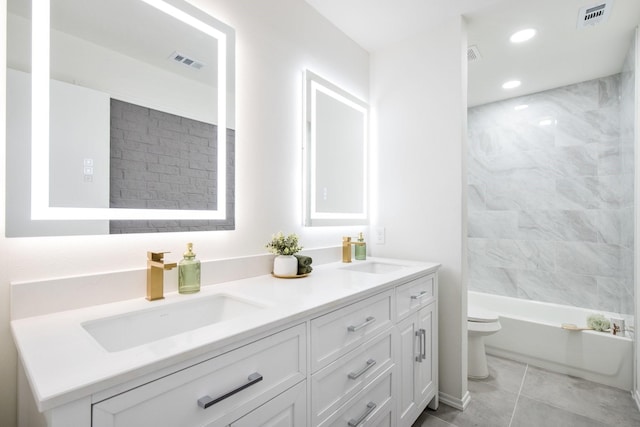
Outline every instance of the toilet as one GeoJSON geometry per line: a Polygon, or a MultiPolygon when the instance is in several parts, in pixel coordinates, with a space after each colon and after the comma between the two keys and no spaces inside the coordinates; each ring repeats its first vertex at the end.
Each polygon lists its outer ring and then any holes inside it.
{"type": "Polygon", "coordinates": [[[478,307],[468,306],[468,377],[474,379],[480,379],[488,377],[489,374],[485,350],[484,337],[500,331],[501,327],[498,316],[495,314],[484,310],[478,307]]]}

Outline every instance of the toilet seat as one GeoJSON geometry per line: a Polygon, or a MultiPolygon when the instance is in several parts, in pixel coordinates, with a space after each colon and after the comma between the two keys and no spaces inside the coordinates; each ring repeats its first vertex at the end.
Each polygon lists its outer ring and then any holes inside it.
{"type": "Polygon", "coordinates": [[[478,322],[468,321],[467,326],[468,333],[471,335],[489,335],[493,333],[497,332],[501,330],[501,325],[498,321],[492,322],[478,322]]]}
{"type": "Polygon", "coordinates": [[[484,323],[488,323],[497,322],[500,318],[494,313],[484,311],[475,307],[468,307],[468,322],[484,323]]]}

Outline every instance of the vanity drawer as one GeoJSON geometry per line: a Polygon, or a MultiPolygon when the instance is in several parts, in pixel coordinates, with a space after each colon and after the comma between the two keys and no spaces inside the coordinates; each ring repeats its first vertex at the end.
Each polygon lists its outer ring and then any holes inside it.
{"type": "Polygon", "coordinates": [[[427,305],[435,300],[436,284],[435,279],[435,275],[431,275],[422,277],[409,282],[396,288],[396,305],[398,320],[419,308],[423,306],[427,305]]]}
{"type": "Polygon", "coordinates": [[[381,373],[393,364],[392,353],[392,330],[390,329],[349,353],[318,372],[312,375],[311,395],[312,425],[316,426],[333,413],[344,403],[356,394],[381,373]]]}
{"type": "Polygon", "coordinates": [[[311,321],[311,367],[314,372],[330,363],[351,350],[371,337],[381,332],[392,325],[392,290],[339,309],[311,321]]]}
{"type": "Polygon", "coordinates": [[[393,417],[394,413],[390,405],[386,405],[389,406],[384,408],[381,412],[374,417],[367,421],[367,423],[360,426],[364,427],[395,427],[395,425],[393,417]]]}
{"type": "Polygon", "coordinates": [[[306,356],[305,325],[303,324],[286,330],[162,378],[92,405],[93,427],[136,427],[147,425],[156,427],[195,426],[209,426],[226,425],[302,380],[306,377],[306,356]]]}
{"type": "Polygon", "coordinates": [[[370,384],[350,401],[346,404],[335,414],[319,425],[319,427],[349,427],[349,423],[357,425],[359,427],[384,425],[385,415],[392,412],[392,367],[389,367],[386,372],[379,376],[370,384]]]}

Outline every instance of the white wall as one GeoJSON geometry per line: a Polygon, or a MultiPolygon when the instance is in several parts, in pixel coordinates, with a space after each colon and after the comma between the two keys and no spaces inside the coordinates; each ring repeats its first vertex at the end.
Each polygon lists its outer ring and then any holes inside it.
{"type": "MultiPolygon", "coordinates": [[[[16,413],[16,355],[9,329],[9,302],[10,282],[138,268],[144,268],[147,250],[172,250],[170,257],[178,257],[184,250],[184,243],[192,240],[202,261],[265,253],[264,244],[276,231],[298,232],[304,247],[311,248],[339,245],[343,235],[355,236],[364,227],[339,227],[307,229],[302,227],[301,168],[302,72],[306,67],[368,101],[369,57],[366,52],[337,30],[302,0],[191,0],[195,4],[236,29],[237,40],[236,175],[236,231],[131,235],[28,238],[4,238],[4,220],[0,221],[0,409],[0,425],[8,427],[15,425],[16,413]]],[[[5,160],[5,42],[6,0],[0,0],[0,97],[0,193],[0,211],[4,217],[5,160]]]]}
{"type": "Polygon", "coordinates": [[[634,388],[633,392],[636,403],[640,410],[640,357],[638,353],[640,347],[638,343],[638,333],[640,326],[639,312],[640,306],[640,285],[639,281],[640,267],[640,244],[639,240],[640,222],[640,173],[638,173],[638,168],[640,164],[640,60],[640,30],[637,26],[635,33],[634,54],[635,63],[634,67],[635,75],[635,121],[634,128],[635,138],[634,142],[635,170],[634,206],[635,212],[634,241],[634,290],[635,300],[634,323],[634,347],[635,369],[634,388]]]}
{"type": "MultiPolygon", "coordinates": [[[[0,187],[0,209],[2,221],[0,221],[0,384],[4,384],[0,389],[0,425],[15,426],[17,398],[16,388],[17,378],[17,358],[9,327],[9,279],[10,275],[6,266],[11,262],[8,255],[8,248],[4,237],[5,225],[4,217],[5,207],[5,184],[6,156],[5,151],[6,119],[6,104],[4,100],[6,96],[6,69],[4,63],[6,40],[6,31],[0,31],[0,97],[3,101],[0,105],[0,146],[0,187]]],[[[0,0],[0,27],[5,28],[6,16],[6,0],[0,0]]]]}
{"type": "Polygon", "coordinates": [[[466,369],[466,326],[465,237],[465,189],[464,167],[466,131],[466,37],[463,20],[459,17],[443,21],[441,25],[406,41],[374,53],[371,64],[371,104],[378,126],[372,130],[380,161],[373,168],[373,175],[377,177],[377,185],[378,210],[373,223],[386,228],[386,245],[373,247],[374,255],[436,261],[442,264],[439,282],[439,332],[440,388],[443,400],[457,406],[462,405],[467,392],[466,369]]]}

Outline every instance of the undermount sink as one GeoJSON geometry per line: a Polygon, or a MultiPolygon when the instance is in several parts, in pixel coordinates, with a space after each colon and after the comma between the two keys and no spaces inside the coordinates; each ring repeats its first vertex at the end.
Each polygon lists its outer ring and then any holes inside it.
{"type": "Polygon", "coordinates": [[[110,352],[115,352],[128,349],[192,330],[243,316],[264,308],[262,305],[228,295],[219,294],[142,310],[128,313],[121,315],[84,322],[82,326],[104,349],[110,352]]]}
{"type": "Polygon", "coordinates": [[[370,263],[359,264],[355,264],[344,268],[344,269],[354,271],[367,273],[378,274],[384,274],[394,272],[405,267],[401,265],[387,263],[377,262],[368,262],[370,263]]]}

